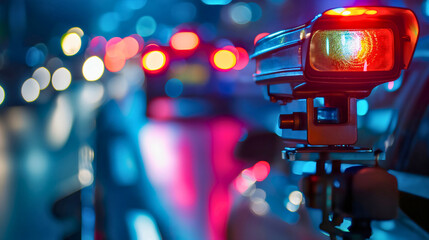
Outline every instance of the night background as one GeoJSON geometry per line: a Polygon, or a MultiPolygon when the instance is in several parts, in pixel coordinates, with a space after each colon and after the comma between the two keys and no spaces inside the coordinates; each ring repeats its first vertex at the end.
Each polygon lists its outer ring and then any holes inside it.
{"type": "MultiPolygon", "coordinates": [[[[421,92],[427,91],[429,52],[429,0],[400,1],[316,0],[261,0],[255,1],[215,0],[0,0],[0,239],[131,239],[140,240],[175,239],[179,240],[268,239],[329,239],[318,228],[321,213],[304,207],[304,198],[298,187],[300,177],[315,170],[315,162],[298,162],[291,164],[281,159],[281,142],[274,136],[283,134],[276,124],[281,106],[266,100],[261,89],[254,81],[255,63],[249,56],[253,54],[255,41],[271,33],[303,24],[330,8],[353,6],[392,6],[409,8],[418,16],[420,35],[412,66],[397,80],[378,86],[369,97],[357,101],[359,146],[379,146],[394,158],[412,157],[416,161],[404,165],[404,172],[423,176],[420,185],[408,184],[411,191],[428,200],[429,151],[429,117],[426,101],[417,104],[422,120],[414,123],[413,137],[400,144],[408,149],[407,153],[389,153],[388,148],[394,145],[392,138],[401,127],[402,136],[408,132],[400,116],[416,116],[402,109],[411,108],[414,88],[421,92]],[[251,154],[241,153],[236,146],[257,133],[266,137],[260,151],[250,148],[251,154]]],[[[374,222],[372,239],[428,239],[428,222],[414,221],[404,209],[395,220],[374,222]]],[[[423,218],[429,218],[425,201],[414,209],[422,209],[423,218]]],[[[395,175],[400,183],[409,181],[407,175],[395,175]]],[[[347,228],[347,219],[341,227],[347,228]]]]}

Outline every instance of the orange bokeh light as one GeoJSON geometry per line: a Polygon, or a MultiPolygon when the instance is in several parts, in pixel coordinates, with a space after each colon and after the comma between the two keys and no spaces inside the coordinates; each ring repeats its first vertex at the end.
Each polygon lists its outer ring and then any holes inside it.
{"type": "Polygon", "coordinates": [[[178,32],[171,37],[170,44],[173,49],[178,50],[193,50],[197,48],[199,44],[200,41],[198,35],[192,32],[178,32]]]}
{"type": "Polygon", "coordinates": [[[135,38],[131,37],[125,37],[119,44],[118,42],[119,47],[118,45],[119,50],[121,50],[124,57],[127,59],[134,57],[138,52],[139,50],[139,44],[137,40],[135,38]]]}
{"type": "Polygon", "coordinates": [[[106,54],[104,58],[104,62],[106,69],[110,71],[111,72],[117,72],[121,70],[125,65],[126,60],[123,58],[122,57],[110,56],[106,54]]]}

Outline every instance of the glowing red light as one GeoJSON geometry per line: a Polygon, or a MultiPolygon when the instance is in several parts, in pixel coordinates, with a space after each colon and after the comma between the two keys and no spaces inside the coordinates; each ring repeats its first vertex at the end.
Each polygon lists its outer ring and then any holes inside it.
{"type": "Polygon", "coordinates": [[[261,162],[256,163],[252,168],[253,175],[256,181],[262,181],[266,179],[269,174],[270,170],[270,166],[268,162],[264,161],[259,161],[261,162]]]}
{"type": "Polygon", "coordinates": [[[263,38],[264,37],[270,34],[268,33],[261,33],[257,35],[254,40],[254,44],[256,45],[256,42],[263,38]]]}
{"type": "Polygon", "coordinates": [[[352,71],[356,72],[375,71],[388,71],[392,69],[394,64],[394,39],[392,30],[388,29],[374,29],[362,30],[358,29],[356,30],[319,30],[314,33],[311,40],[310,49],[310,64],[312,68],[318,71],[352,71]]]}
{"type": "Polygon", "coordinates": [[[235,70],[240,70],[244,69],[247,65],[249,61],[249,56],[246,50],[240,47],[237,47],[236,49],[238,53],[237,59],[237,63],[236,64],[233,68],[235,70]]]}

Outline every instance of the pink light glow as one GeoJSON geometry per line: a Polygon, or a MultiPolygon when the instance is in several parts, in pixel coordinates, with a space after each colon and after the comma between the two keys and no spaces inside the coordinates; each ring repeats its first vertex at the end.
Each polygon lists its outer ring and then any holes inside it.
{"type": "Polygon", "coordinates": [[[157,98],[150,102],[148,106],[148,115],[152,118],[159,120],[166,120],[172,118],[176,113],[176,108],[173,101],[168,98],[157,98]]]}
{"type": "Polygon", "coordinates": [[[256,163],[252,168],[253,175],[256,181],[262,181],[266,179],[269,174],[270,170],[270,166],[268,162],[264,161],[259,161],[261,162],[256,163]]]}
{"type": "Polygon", "coordinates": [[[226,235],[226,226],[229,210],[230,212],[232,198],[229,191],[229,187],[237,174],[241,171],[241,167],[233,156],[234,148],[241,136],[242,125],[236,119],[226,118],[217,118],[211,122],[211,144],[212,154],[211,161],[215,184],[213,185],[209,200],[209,240],[224,240],[226,235]]]}
{"type": "Polygon", "coordinates": [[[389,83],[388,81],[388,89],[391,90],[393,89],[395,84],[394,81],[390,81],[389,83]]]}
{"type": "Polygon", "coordinates": [[[235,70],[240,70],[244,69],[247,65],[249,61],[249,56],[246,50],[240,47],[237,47],[236,49],[238,53],[237,56],[237,61],[236,65],[232,68],[235,70]]]}
{"type": "Polygon", "coordinates": [[[264,37],[269,35],[269,33],[261,33],[257,35],[254,40],[254,45],[256,45],[257,41],[258,41],[264,37]]]}

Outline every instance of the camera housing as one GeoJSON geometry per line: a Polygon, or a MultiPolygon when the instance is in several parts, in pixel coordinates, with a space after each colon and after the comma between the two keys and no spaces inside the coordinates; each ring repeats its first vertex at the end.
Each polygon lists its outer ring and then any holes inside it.
{"type": "Polygon", "coordinates": [[[377,165],[382,151],[374,151],[370,148],[363,148],[352,146],[357,140],[357,99],[368,97],[373,88],[383,83],[397,79],[403,69],[407,69],[411,61],[418,40],[419,28],[416,17],[411,10],[391,7],[350,7],[332,9],[318,15],[311,21],[298,27],[271,34],[257,41],[252,58],[256,60],[255,82],[263,87],[269,100],[284,105],[279,118],[279,127],[282,131],[282,136],[288,146],[283,151],[283,158],[292,161],[316,161],[316,172],[304,177],[301,182],[301,189],[306,197],[306,206],[322,209],[322,222],[320,228],[331,235],[331,240],[340,235],[345,239],[365,239],[371,236],[371,220],[384,220],[396,218],[399,203],[396,178],[377,165]],[[351,225],[346,232],[337,228],[345,218],[351,218],[351,225]],[[341,170],[342,163],[362,165],[341,170]],[[332,170],[328,172],[325,165],[329,163],[332,170]]]}
{"type": "Polygon", "coordinates": [[[251,57],[256,60],[256,71],[254,78],[257,84],[264,86],[267,97],[272,101],[286,103],[299,99],[307,99],[306,118],[301,114],[293,116],[289,115],[279,116],[279,127],[296,131],[307,131],[306,143],[313,145],[351,145],[357,141],[357,130],[356,99],[361,99],[369,96],[373,88],[383,83],[397,79],[400,75],[402,70],[408,68],[415,49],[419,33],[418,22],[413,12],[407,9],[390,7],[350,7],[333,9],[320,14],[308,23],[294,28],[273,33],[257,41],[255,45],[255,52],[251,57]],[[314,98],[324,98],[324,107],[314,108],[314,98]],[[287,118],[290,124],[283,124],[287,118]]]}

